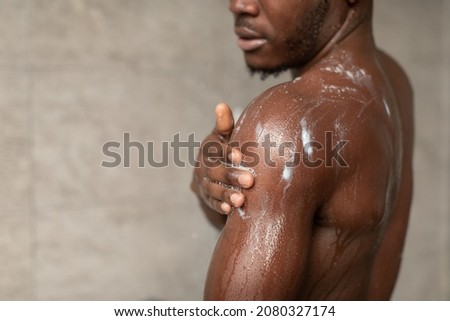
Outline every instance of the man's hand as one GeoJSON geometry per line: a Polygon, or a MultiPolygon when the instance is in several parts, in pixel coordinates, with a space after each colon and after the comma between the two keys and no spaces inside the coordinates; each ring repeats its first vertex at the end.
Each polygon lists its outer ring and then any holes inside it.
{"type": "Polygon", "coordinates": [[[216,120],[216,125],[212,133],[206,137],[202,144],[198,157],[191,188],[208,207],[221,214],[230,214],[233,208],[239,208],[244,204],[245,200],[244,196],[241,192],[241,188],[251,188],[254,183],[254,177],[250,172],[236,167],[230,166],[230,164],[239,164],[242,160],[242,155],[238,149],[229,147],[228,143],[234,128],[234,119],[230,107],[222,103],[217,105],[215,112],[216,120]]]}

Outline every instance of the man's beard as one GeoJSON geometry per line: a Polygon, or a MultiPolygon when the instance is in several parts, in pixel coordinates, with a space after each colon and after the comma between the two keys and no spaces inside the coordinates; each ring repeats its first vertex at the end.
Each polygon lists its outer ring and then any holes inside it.
{"type": "Polygon", "coordinates": [[[250,65],[246,64],[249,72],[252,77],[256,74],[258,74],[261,80],[263,81],[269,77],[270,76],[274,76],[272,77],[276,78],[281,74],[286,71],[288,71],[291,67],[288,66],[284,67],[280,67],[271,69],[267,69],[255,68],[250,65]]]}
{"type": "Polygon", "coordinates": [[[285,40],[285,44],[288,51],[285,58],[286,62],[274,68],[256,68],[248,64],[247,67],[251,76],[258,74],[262,80],[264,80],[271,76],[277,77],[284,72],[294,68],[300,68],[312,60],[317,53],[313,49],[315,46],[321,30],[324,24],[325,17],[329,9],[329,0],[322,0],[307,18],[304,24],[298,24],[296,28],[295,35],[305,35],[302,37],[298,37],[294,36],[285,40]],[[299,54],[298,48],[302,48],[301,51],[304,54],[299,54]]]}

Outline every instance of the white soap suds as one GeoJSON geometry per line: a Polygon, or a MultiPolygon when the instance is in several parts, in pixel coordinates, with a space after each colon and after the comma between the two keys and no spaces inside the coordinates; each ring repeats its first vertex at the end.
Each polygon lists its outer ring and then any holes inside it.
{"type": "Polygon", "coordinates": [[[293,176],[293,168],[286,165],[285,166],[285,167],[282,174],[282,177],[284,181],[290,184],[292,182],[293,176]]]}
{"type": "Polygon", "coordinates": [[[342,65],[343,64],[338,64],[334,66],[328,66],[321,69],[324,71],[337,74],[342,76],[348,79],[357,85],[363,85],[366,80],[368,80],[369,77],[367,73],[364,69],[353,66],[347,68],[342,65]]]}
{"type": "Polygon", "coordinates": [[[241,208],[237,208],[237,210],[241,218],[245,218],[246,215],[244,210],[241,208]]]}
{"type": "Polygon", "coordinates": [[[308,146],[312,141],[311,133],[308,127],[308,124],[305,118],[302,118],[301,122],[300,122],[302,133],[302,139],[304,150],[304,151],[308,153],[309,156],[311,156],[313,152],[312,148],[307,148],[310,146],[308,146]]]}

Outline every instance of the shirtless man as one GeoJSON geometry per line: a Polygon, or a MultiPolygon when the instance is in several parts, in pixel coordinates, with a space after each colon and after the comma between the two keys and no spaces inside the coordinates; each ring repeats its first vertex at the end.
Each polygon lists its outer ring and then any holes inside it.
{"type": "Polygon", "coordinates": [[[241,165],[241,169],[225,166],[223,162],[211,163],[210,150],[203,148],[199,156],[201,166],[195,169],[192,187],[204,203],[217,212],[228,215],[211,261],[205,287],[205,300],[386,300],[390,298],[398,274],[407,226],[412,192],[412,158],[413,130],[412,91],[406,75],[395,61],[376,47],[372,33],[372,0],[230,0],[230,9],[234,15],[239,47],[243,50],[246,62],[250,69],[265,75],[290,69],[294,80],[270,88],[250,103],[234,127],[231,113],[226,105],[221,104],[216,108],[217,122],[216,129],[204,142],[232,143],[242,149],[234,149],[230,157],[232,161],[241,165]],[[250,141],[252,148],[241,148],[250,141]],[[253,175],[243,168],[251,168],[253,175]]]}

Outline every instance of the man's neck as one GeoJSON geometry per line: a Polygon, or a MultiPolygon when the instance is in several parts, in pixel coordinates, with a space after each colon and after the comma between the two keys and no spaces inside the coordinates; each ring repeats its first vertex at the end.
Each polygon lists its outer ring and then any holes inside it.
{"type": "Polygon", "coordinates": [[[372,23],[371,19],[368,16],[361,21],[359,21],[350,13],[343,25],[320,51],[305,65],[299,68],[295,68],[291,69],[291,73],[293,80],[312,68],[336,50],[346,50],[353,53],[356,49],[359,54],[366,54],[373,53],[376,48],[373,36],[372,23]]]}

